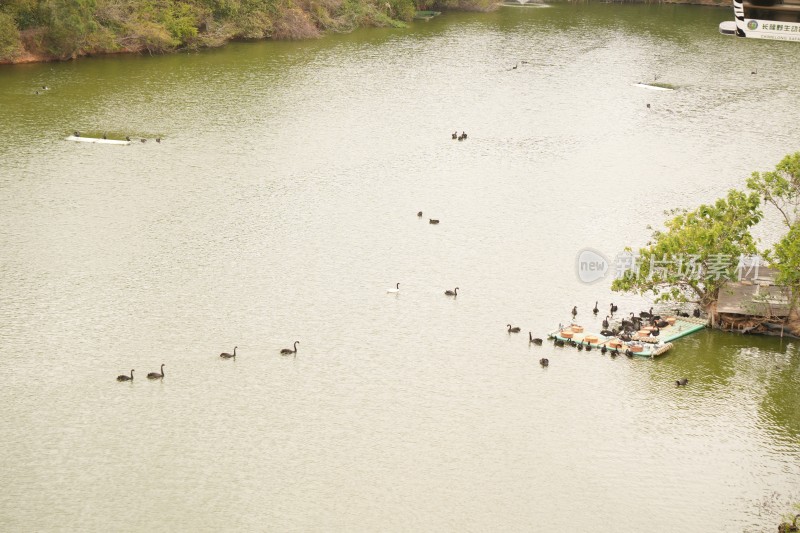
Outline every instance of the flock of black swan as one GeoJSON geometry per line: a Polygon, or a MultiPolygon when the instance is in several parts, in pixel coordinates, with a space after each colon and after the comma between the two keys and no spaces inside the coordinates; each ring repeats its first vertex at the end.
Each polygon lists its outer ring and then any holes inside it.
{"type": "MultiPolygon", "coordinates": [[[[153,380],[160,379],[164,379],[164,368],[165,364],[161,364],[160,372],[152,372],[147,374],[147,378],[153,380]]],[[[128,375],[122,374],[117,377],[117,381],[123,382],[126,381],[133,381],[133,374],[135,370],[133,368],[128,375]]]]}
{"type": "MultiPolygon", "coordinates": [[[[664,327],[669,323],[661,320],[660,316],[654,315],[652,306],[649,311],[640,312],[638,318],[631,312],[628,319],[622,319],[620,327],[609,330],[610,324],[609,320],[618,310],[618,306],[611,302],[610,313],[602,322],[603,329],[600,333],[606,336],[618,336],[623,340],[629,340],[630,334],[636,329],[641,329],[642,321],[647,319],[655,328],[651,335],[659,335],[659,328],[664,327]]],[[[584,344],[583,340],[576,342],[571,339],[565,341],[555,338],[553,342],[555,347],[564,347],[568,344],[580,351],[593,351],[590,343],[584,344]]],[[[294,342],[293,348],[284,348],[280,350],[280,354],[285,356],[292,355],[296,357],[299,340],[294,342]]],[[[615,357],[621,353],[618,348],[609,349],[604,345],[598,348],[602,355],[610,352],[611,357],[615,357]]],[[[147,375],[148,379],[164,379],[164,364],[162,364],[160,373],[152,372],[147,375]]],[[[218,356],[223,359],[235,359],[238,347],[234,347],[233,353],[223,352],[218,356]]],[[[541,338],[534,338],[529,330],[529,344],[540,346],[544,343],[541,338]]],[[[117,381],[132,381],[134,370],[132,369],[129,376],[124,374],[117,377],[117,381]]],[[[508,334],[519,333],[522,328],[506,324],[508,334]]],[[[451,290],[445,290],[443,294],[457,298],[459,286],[451,290]]],[[[689,383],[686,377],[675,381],[677,387],[685,386],[689,383]]],[[[538,361],[543,368],[549,366],[549,359],[543,357],[538,361]]],[[[385,289],[387,293],[399,293],[399,281],[394,288],[385,289]]],[[[573,306],[571,312],[573,319],[578,316],[578,306],[573,306]]],[[[592,312],[595,316],[599,313],[598,302],[596,300],[592,312]]],[[[632,350],[628,349],[623,352],[629,359],[634,356],[632,350]]],[[[694,309],[694,317],[700,317],[699,309],[694,309]]],[[[688,313],[678,312],[679,316],[689,317],[688,313]]],[[[430,224],[438,224],[438,220],[430,219],[430,224]]],[[[421,218],[423,214],[420,210],[416,215],[421,218]]]]}
{"type": "MultiPolygon", "coordinates": [[[[165,364],[161,364],[160,372],[152,372],[147,374],[147,379],[154,380],[163,379],[165,375],[164,370],[165,364]]],[[[285,356],[288,355],[294,355],[296,358],[297,350],[297,346],[300,342],[299,340],[294,342],[293,348],[284,348],[280,350],[280,354],[285,356]]],[[[132,369],[129,375],[123,374],[116,377],[117,381],[122,382],[133,381],[134,377],[134,369],[132,369]]],[[[235,346],[232,353],[224,352],[220,353],[219,357],[223,359],[235,359],[238,346],[235,346]]]]}
{"type": "MultiPolygon", "coordinates": [[[[621,323],[622,329],[618,330],[606,331],[609,326],[609,319],[618,308],[612,303],[610,308],[612,312],[603,321],[604,332],[617,334],[624,339],[628,331],[640,327],[644,318],[649,318],[652,323],[658,325],[667,323],[660,321],[661,317],[653,314],[653,307],[648,311],[639,312],[640,317],[635,317],[634,313],[630,313],[630,320],[622,319],[621,323]]],[[[590,343],[583,344],[583,340],[576,342],[571,339],[565,341],[558,339],[553,339],[554,347],[564,347],[568,344],[580,351],[593,351],[590,343]]],[[[285,356],[292,355],[296,357],[299,340],[293,343],[293,348],[284,348],[280,350],[280,354],[285,356]]],[[[147,375],[148,379],[155,380],[164,378],[164,364],[162,364],[159,372],[152,372],[147,375]]],[[[621,353],[618,348],[609,349],[605,346],[601,346],[599,351],[603,354],[610,353],[611,357],[615,357],[621,353]]],[[[134,375],[134,368],[129,375],[123,374],[116,377],[119,382],[133,381],[134,375]]],[[[232,353],[223,352],[218,356],[223,359],[235,359],[238,346],[235,346],[232,353]]],[[[541,338],[534,338],[529,330],[529,344],[540,346],[544,343],[541,338]]],[[[509,323],[507,327],[508,334],[521,332],[520,327],[513,326],[509,323]]],[[[686,386],[689,381],[686,377],[674,381],[677,387],[686,386]]],[[[453,290],[445,290],[444,295],[456,297],[459,288],[457,287],[453,290]]],[[[543,357],[538,361],[542,367],[549,367],[549,359],[543,357]]],[[[399,293],[399,281],[393,289],[387,289],[387,293],[399,293]]],[[[624,353],[628,358],[633,358],[633,352],[629,348],[624,353]]],[[[572,310],[573,319],[579,313],[575,305],[572,310]]],[[[598,314],[597,301],[593,310],[593,314],[598,314]]],[[[699,310],[695,310],[694,316],[699,317],[699,310]]]]}
{"type": "MultiPolygon", "coordinates": [[[[630,340],[632,332],[641,328],[644,323],[650,324],[654,328],[650,334],[654,336],[659,335],[660,328],[668,326],[668,322],[662,320],[661,316],[654,314],[652,306],[648,311],[641,311],[637,317],[632,311],[627,319],[623,318],[620,323],[620,327],[609,330],[611,325],[609,321],[618,310],[618,306],[611,302],[609,309],[611,313],[602,320],[603,329],[600,333],[606,336],[617,336],[623,340],[630,340]]],[[[564,347],[568,345],[582,351],[590,352],[594,349],[591,344],[582,340],[577,342],[571,339],[565,340],[553,338],[554,347],[564,347]]],[[[600,353],[604,355],[608,352],[612,358],[622,353],[631,359],[635,355],[629,348],[622,352],[617,348],[609,348],[604,345],[599,348],[600,353]]],[[[542,345],[542,339],[533,337],[529,330],[529,344],[542,345]]],[[[675,381],[676,387],[686,386],[689,382],[688,378],[682,378],[675,381]]],[[[520,332],[520,327],[513,327],[507,323],[508,334],[520,332]]],[[[543,368],[549,366],[549,359],[543,357],[538,361],[543,368]]],[[[570,312],[574,320],[578,314],[578,309],[575,305],[570,312]]],[[[595,317],[599,312],[598,303],[596,300],[592,312],[595,317]]],[[[696,318],[700,317],[700,309],[695,309],[692,315],[696,318]]],[[[687,312],[677,311],[678,316],[689,317],[687,312]]]]}

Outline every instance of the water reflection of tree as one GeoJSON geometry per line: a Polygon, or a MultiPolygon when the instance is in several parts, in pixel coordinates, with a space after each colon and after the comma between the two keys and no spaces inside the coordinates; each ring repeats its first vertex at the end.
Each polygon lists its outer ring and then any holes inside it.
{"type": "Polygon", "coordinates": [[[795,446],[800,435],[800,348],[797,342],[770,337],[739,335],[706,330],[676,341],[673,350],[663,357],[651,362],[648,374],[654,388],[669,386],[674,387],[674,380],[685,377],[689,378],[691,388],[706,397],[721,399],[741,395],[752,398],[752,403],[758,407],[758,415],[763,423],[758,425],[782,442],[793,442],[795,446]]]}
{"type": "Polygon", "coordinates": [[[783,428],[785,431],[779,435],[796,444],[800,438],[800,351],[797,347],[797,343],[787,343],[782,353],[777,353],[772,363],[772,368],[768,369],[764,395],[760,407],[763,415],[777,430],[783,428]]]}

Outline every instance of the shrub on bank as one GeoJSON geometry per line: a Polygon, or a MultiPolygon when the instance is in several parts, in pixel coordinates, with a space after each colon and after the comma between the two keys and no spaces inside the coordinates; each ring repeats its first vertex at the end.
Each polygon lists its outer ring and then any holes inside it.
{"type": "MultiPolygon", "coordinates": [[[[120,51],[162,53],[178,49],[220,46],[234,38],[253,39],[304,39],[317,37],[324,31],[346,32],[362,26],[404,26],[422,6],[419,0],[5,0],[0,8],[0,62],[12,62],[22,54],[47,59],[67,59],[85,55],[120,51]]],[[[437,0],[433,5],[438,9],[487,10],[494,5],[490,0],[437,0]]]]}
{"type": "Polygon", "coordinates": [[[19,31],[12,16],[6,13],[0,12],[0,61],[10,61],[15,59],[21,54],[23,50],[19,31]]]}

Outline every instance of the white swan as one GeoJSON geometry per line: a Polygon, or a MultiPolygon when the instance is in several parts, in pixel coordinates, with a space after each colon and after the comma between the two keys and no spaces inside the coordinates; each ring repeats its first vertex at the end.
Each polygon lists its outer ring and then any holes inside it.
{"type": "Polygon", "coordinates": [[[386,292],[389,293],[399,293],[399,281],[396,285],[396,288],[392,288],[386,289],[386,292]]]}

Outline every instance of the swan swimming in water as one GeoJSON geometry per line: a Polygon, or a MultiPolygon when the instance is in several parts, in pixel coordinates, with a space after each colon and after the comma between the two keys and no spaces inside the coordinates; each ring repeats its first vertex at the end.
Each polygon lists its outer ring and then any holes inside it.
{"type": "Polygon", "coordinates": [[[164,368],[165,364],[161,364],[161,368],[160,373],[158,373],[152,372],[147,374],[147,378],[152,380],[157,379],[163,379],[164,375],[164,368]]]}
{"type": "Polygon", "coordinates": [[[459,287],[455,287],[455,288],[453,291],[447,290],[443,293],[446,295],[451,296],[457,296],[457,292],[459,289],[459,287]]]}
{"type": "Polygon", "coordinates": [[[133,379],[133,375],[134,371],[133,368],[130,372],[130,376],[126,375],[119,375],[116,379],[121,382],[124,381],[132,381],[133,379]]]}
{"type": "Polygon", "coordinates": [[[297,344],[299,344],[299,341],[295,341],[292,349],[285,348],[280,351],[281,354],[284,355],[296,354],[297,352],[297,344]]]}
{"type": "Polygon", "coordinates": [[[223,358],[227,359],[230,358],[235,358],[236,356],[236,351],[238,347],[235,347],[233,353],[228,353],[224,352],[220,354],[220,357],[223,358]]]}
{"type": "Polygon", "coordinates": [[[388,293],[399,293],[399,283],[398,281],[395,288],[392,288],[386,289],[387,294],[388,293]]]}

